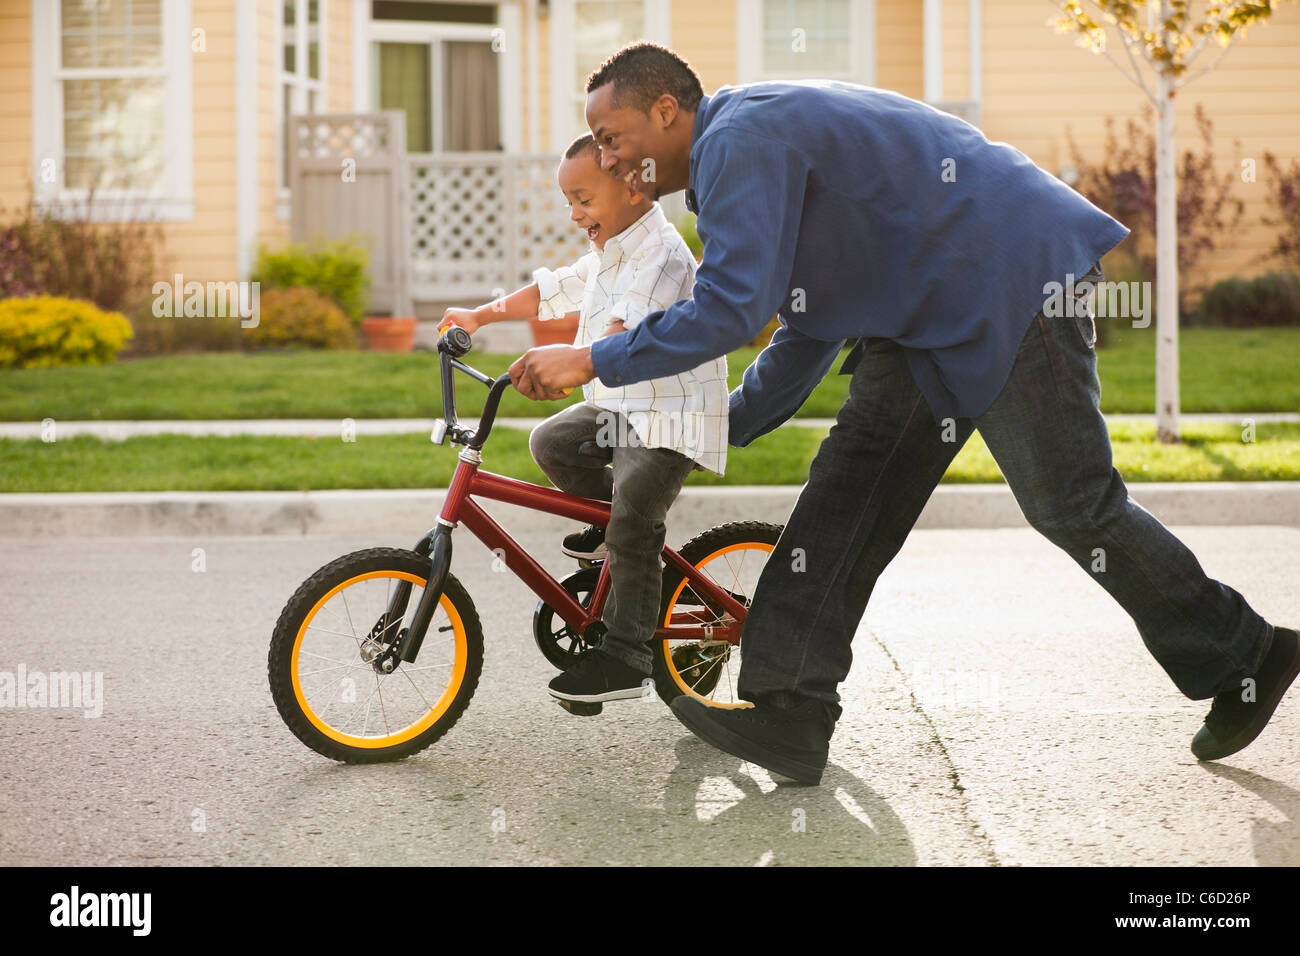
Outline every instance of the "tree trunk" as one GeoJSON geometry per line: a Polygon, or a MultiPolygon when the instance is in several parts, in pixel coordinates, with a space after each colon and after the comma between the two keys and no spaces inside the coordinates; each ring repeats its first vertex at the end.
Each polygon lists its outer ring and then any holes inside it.
{"type": "Polygon", "coordinates": [[[1156,206],[1157,274],[1156,412],[1158,440],[1165,443],[1179,442],[1178,418],[1180,406],[1178,336],[1179,329],[1175,144],[1175,103],[1172,77],[1161,70],[1158,91],[1160,104],[1157,135],[1156,206]]]}

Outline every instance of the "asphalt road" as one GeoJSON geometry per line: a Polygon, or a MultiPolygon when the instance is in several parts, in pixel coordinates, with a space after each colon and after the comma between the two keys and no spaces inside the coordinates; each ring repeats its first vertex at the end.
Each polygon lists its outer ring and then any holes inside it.
{"type": "MultiPolygon", "coordinates": [[[[827,774],[819,788],[780,783],[690,737],[658,700],[608,705],[600,718],[570,717],[547,697],[544,685],[554,673],[533,646],[529,628],[535,599],[516,579],[492,570],[490,554],[462,530],[453,568],[475,599],[488,643],[483,679],[466,716],[431,749],[399,763],[365,767],[338,765],[306,749],[281,723],[266,685],[266,652],[273,623],[290,593],[312,570],[344,552],[380,544],[410,546],[423,529],[363,538],[310,537],[0,540],[1,670],[103,672],[102,715],[87,719],[79,709],[0,709],[0,864],[682,864],[1300,864],[1300,690],[1293,690],[1259,742],[1224,763],[1198,765],[1187,747],[1209,704],[1184,700],[1146,652],[1128,616],[1066,558],[1028,530],[916,532],[881,581],[854,644],[855,658],[827,774]],[[206,570],[194,571],[194,548],[203,548],[206,570]]],[[[1300,529],[1260,527],[1179,529],[1209,572],[1233,584],[1271,621],[1300,623],[1300,529]]],[[[503,520],[554,573],[573,567],[558,550],[558,528],[503,520]]],[[[691,529],[673,528],[669,539],[679,544],[691,529]]]]}

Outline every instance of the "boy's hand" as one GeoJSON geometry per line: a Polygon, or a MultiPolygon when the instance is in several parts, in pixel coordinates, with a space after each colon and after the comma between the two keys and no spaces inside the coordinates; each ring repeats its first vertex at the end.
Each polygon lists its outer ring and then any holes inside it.
{"type": "Polygon", "coordinates": [[[532,348],[512,364],[508,371],[513,385],[524,396],[533,400],[550,400],[562,398],[573,388],[584,384],[596,377],[590,357],[590,346],[549,345],[532,348]]]}
{"type": "Polygon", "coordinates": [[[605,325],[604,337],[622,332],[627,331],[625,324],[622,320],[615,320],[605,325]]]}
{"type": "Polygon", "coordinates": [[[472,335],[480,327],[475,315],[475,310],[460,308],[447,308],[444,313],[442,322],[451,321],[472,335]]]}

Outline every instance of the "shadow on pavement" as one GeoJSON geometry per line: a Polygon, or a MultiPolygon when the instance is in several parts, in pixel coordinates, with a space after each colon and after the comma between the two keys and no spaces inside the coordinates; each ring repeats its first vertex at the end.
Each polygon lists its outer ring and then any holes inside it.
{"type": "Polygon", "coordinates": [[[1212,762],[1200,764],[1207,772],[1230,781],[1255,794],[1273,806],[1287,818],[1280,822],[1258,818],[1254,822],[1251,832],[1256,863],[1262,866],[1300,866],[1300,792],[1294,788],[1253,772],[1212,762]]]}

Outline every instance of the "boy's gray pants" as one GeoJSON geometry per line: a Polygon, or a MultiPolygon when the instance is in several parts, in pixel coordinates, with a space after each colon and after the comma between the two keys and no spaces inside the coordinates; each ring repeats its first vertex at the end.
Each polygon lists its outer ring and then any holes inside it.
{"type": "Polygon", "coordinates": [[[583,402],[555,414],[534,428],[529,440],[531,454],[556,487],[568,493],[611,502],[611,517],[605,533],[612,587],[601,619],[608,629],[601,650],[648,676],[652,659],[648,644],[658,623],[662,585],[662,565],[660,559],[666,532],[665,517],[696,463],[672,449],[643,447],[623,415],[583,402]],[[628,438],[614,444],[612,466],[601,459],[577,453],[583,441],[607,440],[611,434],[628,438]]]}

